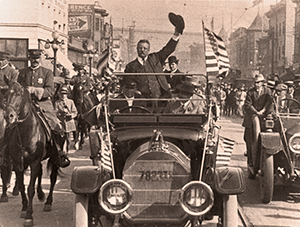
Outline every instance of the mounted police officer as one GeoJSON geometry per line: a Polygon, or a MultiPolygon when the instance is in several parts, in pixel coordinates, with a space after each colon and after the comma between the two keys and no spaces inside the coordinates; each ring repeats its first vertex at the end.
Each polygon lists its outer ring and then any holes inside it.
{"type": "Polygon", "coordinates": [[[9,60],[8,62],[9,55],[8,53],[0,51],[0,89],[2,94],[4,95],[4,94],[7,90],[11,82],[16,81],[17,81],[18,73],[19,72],[9,65],[9,60]]]}
{"type": "Polygon", "coordinates": [[[52,71],[40,65],[40,58],[43,50],[37,49],[28,49],[28,55],[30,63],[30,67],[25,68],[20,71],[18,79],[18,82],[28,90],[34,100],[37,102],[39,111],[41,118],[45,118],[47,122],[51,129],[52,138],[56,148],[58,149],[61,159],[61,166],[64,167],[68,166],[70,162],[66,156],[66,151],[62,151],[63,144],[65,140],[64,136],[64,131],[59,120],[56,115],[56,112],[53,106],[51,99],[55,92],[54,87],[54,77],[52,71]]]}

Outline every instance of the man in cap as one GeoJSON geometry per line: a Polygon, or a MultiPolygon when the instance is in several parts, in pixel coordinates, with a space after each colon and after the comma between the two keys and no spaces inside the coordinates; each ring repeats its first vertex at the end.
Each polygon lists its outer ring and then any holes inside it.
{"type": "Polygon", "coordinates": [[[75,105],[73,101],[73,100],[68,98],[68,89],[67,85],[64,84],[60,89],[60,99],[55,102],[55,108],[57,111],[57,115],[61,122],[62,122],[66,137],[66,150],[68,153],[70,142],[70,133],[76,131],[76,127],[75,120],[74,120],[78,113],[75,105]]]}
{"type": "Polygon", "coordinates": [[[3,95],[5,93],[12,82],[17,81],[18,73],[18,71],[14,69],[10,66],[8,61],[9,55],[8,53],[0,51],[0,90],[3,95]]]}
{"type": "MultiPolygon", "coordinates": [[[[129,77],[124,77],[122,81],[121,82],[121,94],[117,96],[115,101],[114,99],[110,100],[109,106],[110,112],[120,113],[119,112],[119,110],[125,107],[129,106],[133,106],[146,107],[146,101],[144,100],[139,100],[137,99],[142,99],[144,98],[137,89],[138,86],[138,82],[133,78],[129,77]]],[[[143,110],[138,108],[129,108],[123,112],[130,113],[139,113],[143,112],[143,110]]]]}
{"type": "Polygon", "coordinates": [[[177,85],[176,89],[179,91],[178,98],[178,100],[174,102],[169,102],[163,111],[164,113],[183,114],[204,114],[205,112],[204,108],[205,104],[204,105],[205,100],[201,99],[202,106],[198,101],[194,100],[199,98],[198,96],[196,99],[195,95],[193,100],[194,90],[194,86],[190,83],[183,83],[178,85],[177,85]]]}
{"type": "Polygon", "coordinates": [[[247,154],[246,153],[249,170],[254,174],[253,163],[251,149],[253,130],[252,120],[252,116],[257,116],[260,118],[266,117],[270,113],[272,112],[272,102],[271,91],[268,87],[264,85],[265,77],[261,74],[257,74],[254,79],[254,86],[248,90],[246,98],[244,107],[245,111],[243,123],[242,125],[245,127],[244,135],[244,139],[246,143],[247,154]]]}
{"type": "MultiPolygon", "coordinates": [[[[180,34],[182,34],[184,27],[184,23],[183,19],[180,15],[176,15],[172,13],[169,14],[169,19],[175,27],[175,31],[173,36],[166,45],[159,51],[154,53],[150,53],[150,42],[144,39],[140,40],[137,45],[137,49],[138,57],[133,61],[127,64],[125,69],[125,73],[163,73],[163,66],[168,56],[175,51],[175,49],[179,40],[180,34]]],[[[170,91],[168,83],[165,75],[151,76],[142,75],[138,77],[138,89],[144,97],[149,98],[170,97],[170,91]]]]}
{"type": "Polygon", "coordinates": [[[285,81],[284,84],[287,85],[288,88],[287,93],[289,98],[293,98],[294,90],[294,82],[292,81],[285,81]]]}
{"type": "Polygon", "coordinates": [[[55,148],[57,148],[59,152],[62,162],[62,167],[66,167],[70,163],[66,156],[66,151],[62,151],[63,145],[61,141],[65,139],[63,135],[64,131],[60,122],[56,115],[56,112],[53,106],[51,99],[54,94],[54,79],[52,71],[40,65],[40,61],[42,50],[38,49],[28,49],[28,55],[30,63],[30,67],[25,68],[20,71],[18,78],[18,82],[28,90],[32,97],[39,105],[40,111],[47,121],[52,131],[52,136],[56,145],[55,148]]]}
{"type": "Polygon", "coordinates": [[[172,90],[174,90],[178,84],[181,84],[184,79],[184,76],[180,76],[172,75],[176,73],[181,73],[181,72],[178,68],[178,64],[179,60],[175,57],[177,56],[171,56],[168,58],[168,62],[170,70],[171,71],[166,71],[166,73],[172,73],[171,75],[167,75],[167,80],[172,90]]]}
{"type": "Polygon", "coordinates": [[[279,83],[275,88],[275,92],[274,96],[277,107],[279,112],[280,112],[286,111],[287,105],[287,101],[281,101],[291,97],[287,94],[288,88],[288,86],[287,85],[283,83],[279,83]]]}

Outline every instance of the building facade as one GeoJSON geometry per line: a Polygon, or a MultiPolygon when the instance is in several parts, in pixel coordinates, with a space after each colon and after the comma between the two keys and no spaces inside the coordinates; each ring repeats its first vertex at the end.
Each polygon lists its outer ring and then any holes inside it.
{"type": "MultiPolygon", "coordinates": [[[[0,24],[0,50],[8,52],[11,56],[10,61],[18,68],[22,68],[28,66],[27,53],[27,49],[38,48],[42,49],[47,39],[52,40],[52,31],[56,30],[60,36],[58,40],[64,40],[67,47],[68,42],[68,38],[67,34],[68,30],[68,0],[26,0],[26,5],[23,0],[9,0],[11,1],[6,1],[1,5],[0,24]]],[[[42,64],[47,67],[52,68],[51,63],[49,60],[42,59],[42,64]]],[[[60,47],[60,51],[64,56],[67,54],[67,50],[62,50],[60,47]]]]}

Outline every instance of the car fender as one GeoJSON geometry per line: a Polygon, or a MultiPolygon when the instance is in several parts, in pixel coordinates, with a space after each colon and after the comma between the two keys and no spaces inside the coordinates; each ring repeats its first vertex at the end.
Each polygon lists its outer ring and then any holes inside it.
{"type": "Polygon", "coordinates": [[[215,167],[214,181],[215,189],[219,194],[225,194],[230,195],[239,194],[244,192],[246,188],[245,177],[243,172],[241,168],[237,167],[225,166],[215,167]]]}
{"type": "Polygon", "coordinates": [[[100,168],[96,166],[77,166],[79,167],[75,167],[72,173],[71,182],[71,187],[72,191],[76,194],[91,194],[96,192],[100,187],[102,183],[101,174],[101,168],[100,168]]]}
{"type": "Polygon", "coordinates": [[[261,147],[260,145],[261,152],[264,152],[271,155],[277,154],[279,151],[284,150],[284,148],[281,139],[280,134],[276,132],[261,132],[260,135],[260,141],[261,147]]]}

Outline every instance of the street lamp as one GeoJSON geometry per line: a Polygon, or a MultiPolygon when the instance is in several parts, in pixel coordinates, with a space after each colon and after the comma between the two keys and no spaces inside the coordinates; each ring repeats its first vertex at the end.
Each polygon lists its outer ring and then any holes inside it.
{"type": "Polygon", "coordinates": [[[88,57],[89,61],[89,75],[91,78],[92,74],[92,59],[94,58],[98,58],[98,56],[97,49],[94,49],[93,45],[91,44],[90,43],[87,47],[87,52],[82,56],[87,57],[88,57]]]}
{"type": "Polygon", "coordinates": [[[52,36],[53,40],[51,42],[48,38],[45,45],[45,49],[49,49],[50,47],[51,46],[53,50],[54,54],[53,58],[46,58],[49,59],[53,59],[54,70],[53,71],[53,75],[56,76],[56,66],[57,52],[60,45],[61,49],[65,49],[65,45],[64,40],[60,41],[58,40],[59,36],[58,32],[57,31],[53,31],[55,32],[52,32],[52,36]]]}

